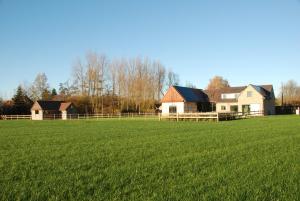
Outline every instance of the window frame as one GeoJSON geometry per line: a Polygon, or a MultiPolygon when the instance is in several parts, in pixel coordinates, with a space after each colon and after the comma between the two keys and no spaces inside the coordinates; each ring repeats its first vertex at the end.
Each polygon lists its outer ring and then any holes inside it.
{"type": "Polygon", "coordinates": [[[247,91],[247,96],[248,98],[253,97],[253,91],[247,91]]]}
{"type": "Polygon", "coordinates": [[[238,112],[238,105],[231,105],[230,107],[230,111],[233,112],[238,112]],[[235,110],[232,109],[235,108],[235,110]]]}
{"type": "Polygon", "coordinates": [[[169,107],[169,113],[172,114],[177,114],[177,106],[171,105],[169,107]]]}

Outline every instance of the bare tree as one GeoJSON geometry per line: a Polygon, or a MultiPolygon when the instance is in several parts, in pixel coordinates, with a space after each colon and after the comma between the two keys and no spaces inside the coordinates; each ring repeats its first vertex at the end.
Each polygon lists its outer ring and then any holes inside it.
{"type": "Polygon", "coordinates": [[[169,69],[167,77],[167,87],[169,87],[173,85],[178,85],[179,83],[179,78],[178,74],[174,73],[171,69],[169,69]]]}
{"type": "Polygon", "coordinates": [[[186,82],[185,86],[191,88],[197,88],[194,84],[190,82],[186,82]]]}
{"type": "Polygon", "coordinates": [[[36,77],[33,83],[29,89],[29,95],[32,100],[37,100],[45,98],[48,93],[50,94],[48,80],[46,75],[44,74],[46,73],[39,73],[36,77]]]}
{"type": "Polygon", "coordinates": [[[228,80],[225,79],[221,76],[216,76],[211,79],[210,80],[208,85],[206,89],[210,92],[210,96],[211,96],[210,98],[214,100],[215,99],[217,98],[218,93],[217,93],[220,89],[225,88],[230,86],[228,80]]]}
{"type": "Polygon", "coordinates": [[[293,80],[290,80],[285,83],[283,83],[280,93],[280,96],[283,97],[283,103],[281,104],[288,104],[292,105],[296,104],[300,104],[300,88],[297,83],[297,82],[293,80]]]}
{"type": "Polygon", "coordinates": [[[212,78],[212,80],[211,78],[207,87],[207,90],[218,90],[223,88],[228,87],[230,86],[228,80],[225,79],[221,76],[216,76],[212,78]]]}
{"type": "Polygon", "coordinates": [[[78,58],[73,66],[73,74],[72,72],[74,82],[73,85],[76,88],[80,95],[86,95],[86,73],[85,75],[86,68],[79,58],[78,58]]]}
{"type": "Polygon", "coordinates": [[[92,105],[95,111],[93,112],[99,112],[99,108],[101,107],[101,113],[103,113],[103,99],[105,87],[105,81],[107,69],[107,63],[108,65],[107,59],[105,55],[97,55],[97,53],[91,52],[89,52],[86,57],[87,63],[87,73],[86,78],[87,76],[88,90],[88,94],[91,98],[92,105]],[[98,100],[100,99],[101,101],[98,100]]]}
{"type": "Polygon", "coordinates": [[[166,70],[164,66],[158,61],[157,61],[153,63],[155,70],[154,69],[155,74],[155,78],[154,78],[156,85],[156,87],[155,85],[157,91],[156,92],[156,97],[154,97],[158,100],[160,100],[162,95],[164,94],[163,88],[164,88],[166,76],[166,70]]]}
{"type": "MultiPolygon", "coordinates": [[[[166,71],[164,66],[158,61],[151,61],[150,59],[138,57],[129,59],[116,59],[109,61],[106,56],[98,54],[94,52],[89,52],[86,56],[86,62],[77,61],[75,66],[73,68],[73,73],[74,83],[80,95],[86,95],[89,99],[92,107],[92,111],[96,113],[101,111],[103,114],[106,111],[115,112],[115,110],[122,111],[136,111],[140,112],[144,111],[153,110],[155,103],[160,100],[160,98],[167,83],[166,80],[166,71]]],[[[174,84],[178,84],[179,80],[178,75],[171,71],[169,73],[169,83],[174,84]]]]}

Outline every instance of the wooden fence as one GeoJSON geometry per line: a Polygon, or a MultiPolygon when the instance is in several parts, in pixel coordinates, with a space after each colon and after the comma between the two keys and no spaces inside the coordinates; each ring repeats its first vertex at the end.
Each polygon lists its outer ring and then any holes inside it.
{"type": "Polygon", "coordinates": [[[186,113],[178,114],[180,113],[171,114],[167,114],[159,115],[159,120],[167,119],[168,120],[174,120],[178,121],[183,120],[197,120],[195,121],[204,120],[214,120],[218,121],[219,120],[218,113],[216,112],[208,112],[206,113],[186,113]]]}
{"type": "Polygon", "coordinates": [[[72,120],[81,119],[157,119],[157,114],[153,113],[121,113],[117,114],[69,114],[67,115],[67,119],[74,119],[72,120]]]}
{"type": "Polygon", "coordinates": [[[21,120],[28,119],[26,120],[30,119],[29,120],[31,119],[31,115],[1,115],[0,118],[0,120],[21,120]]]}
{"type": "MultiPolygon", "coordinates": [[[[158,119],[158,117],[156,113],[120,113],[118,114],[68,114],[67,117],[68,120],[72,120],[89,119],[158,119]]],[[[31,119],[31,115],[0,115],[0,120],[16,120],[27,119],[31,119]]],[[[44,114],[43,116],[43,120],[62,120],[62,115],[60,114],[44,114]]]]}
{"type": "MultiPolygon", "coordinates": [[[[147,119],[172,120],[179,121],[188,120],[201,121],[205,120],[210,121],[220,121],[229,120],[242,119],[260,116],[264,115],[263,110],[258,112],[242,113],[238,112],[216,113],[218,112],[196,113],[170,114],[165,115],[153,113],[130,113],[108,114],[68,114],[67,117],[68,120],[92,119],[98,120],[103,119],[147,119]]],[[[32,115],[1,115],[0,120],[21,120],[26,119],[30,120],[32,115]]],[[[52,114],[50,115],[44,115],[43,118],[45,120],[62,120],[62,114],[52,114]]]]}
{"type": "Polygon", "coordinates": [[[216,121],[220,121],[229,120],[242,119],[249,118],[253,117],[264,116],[264,112],[262,111],[258,111],[256,112],[243,113],[241,112],[229,112],[223,113],[213,112],[199,113],[195,113],[169,114],[163,115],[159,114],[159,120],[163,120],[163,119],[180,121],[187,120],[204,121],[202,120],[211,121],[209,120],[216,121]]]}

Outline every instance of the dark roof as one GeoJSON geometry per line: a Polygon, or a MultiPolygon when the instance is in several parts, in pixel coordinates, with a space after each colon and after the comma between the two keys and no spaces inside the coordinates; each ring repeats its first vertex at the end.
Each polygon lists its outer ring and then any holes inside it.
{"type": "Polygon", "coordinates": [[[37,101],[38,105],[34,104],[32,108],[32,109],[37,110],[42,109],[40,110],[49,111],[60,111],[67,110],[72,104],[71,102],[55,101],[37,101]]]}
{"type": "Polygon", "coordinates": [[[258,86],[254,85],[250,85],[253,86],[256,90],[257,91],[263,96],[268,99],[269,98],[273,98],[271,97],[272,93],[273,87],[272,85],[262,85],[258,86]]]}
{"type": "Polygon", "coordinates": [[[207,96],[201,89],[189,88],[190,87],[173,86],[178,93],[183,97],[186,102],[204,102],[208,101],[208,97],[207,96]]]}
{"type": "Polygon", "coordinates": [[[62,102],[63,101],[37,101],[40,106],[42,110],[56,110],[58,111],[62,102]]]}

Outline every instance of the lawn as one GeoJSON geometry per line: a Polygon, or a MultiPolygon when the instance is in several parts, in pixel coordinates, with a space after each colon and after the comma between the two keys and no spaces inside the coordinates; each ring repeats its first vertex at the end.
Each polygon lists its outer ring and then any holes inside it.
{"type": "Polygon", "coordinates": [[[294,116],[279,116],[273,117],[221,122],[175,122],[147,120],[108,120],[94,121],[88,120],[68,121],[0,121],[0,200],[81,200],[235,200],[300,200],[300,117],[294,116]]]}

